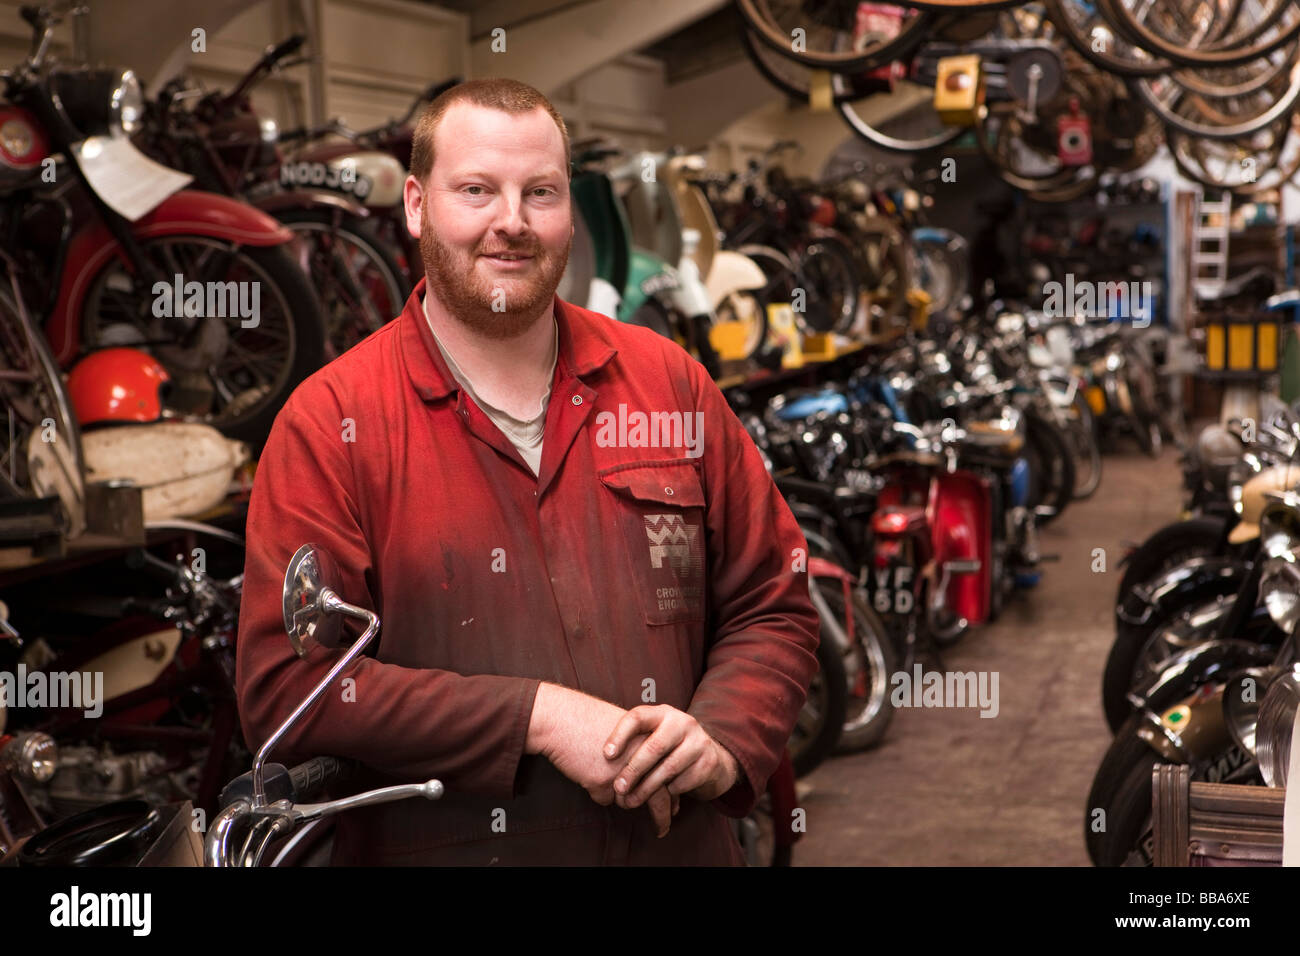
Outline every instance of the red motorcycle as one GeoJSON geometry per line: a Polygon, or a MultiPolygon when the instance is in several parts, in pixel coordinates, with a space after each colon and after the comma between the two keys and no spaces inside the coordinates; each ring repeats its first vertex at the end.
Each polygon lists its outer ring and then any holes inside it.
{"type": "Polygon", "coordinates": [[[874,469],[885,478],[873,517],[872,595],[875,611],[907,622],[906,646],[911,649],[928,642],[941,647],[955,643],[972,624],[984,623],[994,614],[995,564],[992,524],[994,487],[984,475],[954,466],[951,449],[940,446],[918,429],[916,443],[927,448],[890,452],[874,461],[874,469]]]}
{"type": "Polygon", "coordinates": [[[17,325],[31,313],[44,329],[58,363],[66,368],[87,352],[118,345],[147,350],[165,366],[175,385],[168,401],[173,411],[205,420],[232,436],[258,445],[293,388],[323,362],[324,326],[312,288],[287,251],[293,234],[262,212],[228,197],[184,189],[192,178],[160,165],[136,150],[129,138],[142,121],[144,105],[139,83],[130,71],[71,69],[54,64],[48,54],[52,33],[67,11],[25,5],[19,13],[35,32],[30,56],[6,77],[0,119],[6,133],[0,144],[0,192],[7,200],[0,212],[7,286],[0,294],[0,308],[17,325]]]}
{"type": "Polygon", "coordinates": [[[180,79],[169,82],[147,108],[139,143],[155,157],[194,176],[201,187],[245,200],[276,218],[296,235],[295,253],[300,267],[309,274],[325,312],[329,357],[337,356],[399,314],[412,287],[390,226],[382,236],[368,207],[374,205],[386,212],[395,200],[400,205],[406,168],[390,155],[373,150],[361,151],[347,143],[351,156],[336,163],[307,156],[287,160],[278,145],[284,140],[273,121],[258,116],[249,93],[263,79],[293,64],[289,59],[306,43],[305,35],[295,35],[268,50],[227,94],[216,91],[202,95],[192,109],[184,108],[186,101],[201,92],[180,79]]]}

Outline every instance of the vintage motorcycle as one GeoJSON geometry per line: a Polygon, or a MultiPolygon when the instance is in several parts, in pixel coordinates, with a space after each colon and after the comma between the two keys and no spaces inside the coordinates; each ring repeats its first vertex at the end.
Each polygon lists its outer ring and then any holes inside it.
{"type": "Polygon", "coordinates": [[[143,121],[144,105],[138,81],[130,71],[76,69],[55,64],[48,52],[54,29],[69,14],[65,8],[25,6],[19,12],[34,34],[30,56],[6,75],[0,115],[8,132],[0,149],[0,186],[6,197],[3,224],[7,289],[0,297],[0,309],[32,315],[31,324],[43,326],[58,364],[67,368],[86,352],[117,345],[146,349],[164,364],[173,380],[171,406],[252,444],[261,443],[290,391],[323,361],[323,329],[313,290],[287,251],[293,234],[264,213],[224,196],[185,189],[190,177],[158,165],[136,149],[129,139],[143,121]]]}
{"type": "Polygon", "coordinates": [[[274,217],[295,236],[294,254],[319,297],[328,330],[327,357],[333,358],[399,314],[411,289],[405,266],[397,261],[397,251],[377,233],[366,202],[371,199],[384,208],[399,200],[406,170],[392,157],[376,152],[357,153],[336,167],[307,157],[289,161],[281,154],[279,133],[274,121],[257,116],[249,92],[259,83],[283,68],[307,40],[300,33],[267,50],[228,94],[216,90],[205,94],[180,77],[163,86],[154,102],[147,104],[138,141],[147,151],[169,165],[193,175],[202,188],[245,201],[274,217]],[[185,104],[198,95],[192,109],[185,104]]]}
{"type": "Polygon", "coordinates": [[[1300,422],[1284,407],[1269,420],[1259,423],[1250,443],[1243,443],[1240,422],[1230,430],[1209,425],[1197,445],[1210,446],[1197,454],[1204,463],[1211,452],[1219,456],[1214,482],[1224,502],[1206,513],[1172,523],[1151,536],[1129,558],[1116,603],[1116,636],[1103,673],[1102,702],[1108,724],[1114,732],[1131,713],[1130,690],[1148,680],[1157,666],[1174,648],[1188,646],[1218,625],[1240,590],[1250,581],[1260,542],[1261,516],[1272,493],[1290,490],[1300,479],[1300,464],[1295,463],[1300,444],[1300,422]]]}
{"type": "Polygon", "coordinates": [[[1300,496],[1290,490],[1266,492],[1254,565],[1209,634],[1173,649],[1149,684],[1132,692],[1134,711],[1118,731],[1097,772],[1088,800],[1087,838],[1089,854],[1096,865],[1150,865],[1152,861],[1152,768],[1159,764],[1186,764],[1192,780],[1276,784],[1280,767],[1289,757],[1289,729],[1282,730],[1279,715],[1289,697],[1284,686],[1266,711],[1267,690],[1298,664],[1295,628],[1300,621],[1300,577],[1295,568],[1300,543],[1300,496]]]}

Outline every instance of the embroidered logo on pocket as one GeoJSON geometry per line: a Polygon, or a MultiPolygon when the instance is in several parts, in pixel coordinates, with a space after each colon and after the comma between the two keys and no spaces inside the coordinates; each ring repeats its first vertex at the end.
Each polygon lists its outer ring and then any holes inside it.
{"type": "Polygon", "coordinates": [[[649,550],[652,568],[663,569],[665,560],[678,575],[685,575],[690,571],[692,548],[699,531],[698,526],[686,524],[681,514],[645,515],[646,533],[650,543],[649,550]]]}

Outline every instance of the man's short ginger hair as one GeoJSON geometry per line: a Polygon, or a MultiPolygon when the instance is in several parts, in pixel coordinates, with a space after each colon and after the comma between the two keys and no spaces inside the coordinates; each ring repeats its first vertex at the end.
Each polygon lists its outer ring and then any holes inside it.
{"type": "Polygon", "coordinates": [[[571,175],[571,150],[569,133],[563,118],[542,93],[530,85],[509,78],[487,78],[465,81],[442,93],[425,107],[414,128],[410,172],[423,186],[427,181],[434,163],[434,133],[447,110],[456,103],[465,103],[494,109],[514,115],[527,114],[541,107],[551,116],[560,131],[565,150],[565,175],[571,175]]]}

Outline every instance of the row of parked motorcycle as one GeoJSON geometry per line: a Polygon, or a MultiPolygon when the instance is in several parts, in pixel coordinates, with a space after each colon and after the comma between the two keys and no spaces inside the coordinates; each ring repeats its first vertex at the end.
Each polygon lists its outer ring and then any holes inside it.
{"type": "Polygon", "coordinates": [[[1092,495],[1101,483],[1102,446],[1130,439],[1154,457],[1179,426],[1162,415],[1161,383],[1138,329],[1058,319],[996,302],[988,315],[967,315],[932,335],[913,335],[861,363],[841,380],[782,393],[756,408],[743,388],[729,395],[800,523],[809,544],[812,593],[825,622],[820,675],[791,743],[795,770],[802,776],[835,750],[858,750],[880,741],[890,720],[889,676],[925,657],[935,657],[973,627],[996,619],[1015,591],[1036,585],[1045,559],[1037,534],[1074,500],[1092,495]]]}
{"type": "Polygon", "coordinates": [[[1159,530],[1131,553],[1117,594],[1116,637],[1105,666],[1101,701],[1114,738],[1096,772],[1086,806],[1085,835],[1091,860],[1099,866],[1150,866],[1155,858],[1152,791],[1154,769],[1166,765],[1186,765],[1191,781],[1285,787],[1300,685],[1295,631],[1300,619],[1300,494],[1300,409],[1264,395],[1259,416],[1207,427],[1185,455],[1186,516],[1159,530]]]}
{"type": "MultiPolygon", "coordinates": [[[[752,862],[788,862],[792,835],[771,821],[789,819],[795,780],[835,751],[879,743],[890,719],[889,677],[996,617],[1015,591],[1035,585],[1043,562],[1037,530],[1099,486],[1103,444],[1129,436],[1154,455],[1171,432],[1150,333],[1042,314],[1010,302],[966,314],[968,264],[962,237],[926,227],[913,183],[865,182],[859,174],[821,185],[788,178],[769,156],[737,174],[710,173],[692,153],[628,154],[592,142],[575,145],[576,240],[561,296],[675,338],[716,371],[729,362],[780,366],[768,306],[803,299],[793,318],[800,335],[859,332],[869,323],[903,333],[890,344],[856,353],[858,363],[815,387],[766,396],[745,384],[727,391],[806,532],[811,593],[824,622],[820,672],[790,742],[790,763],[772,779],[763,811],[738,825],[752,862]],[[934,319],[923,331],[909,323],[913,286],[925,288],[934,319]]],[[[87,399],[75,386],[88,364],[135,353],[153,390],[167,379],[166,413],[215,426],[257,448],[282,402],[301,378],[397,314],[420,264],[396,207],[410,147],[410,116],[361,135],[338,124],[283,133],[253,112],[247,92],[298,53],[301,37],[268,50],[234,91],[197,94],[179,80],[147,103],[131,75],[61,68],[47,58],[58,9],[23,7],[35,34],[31,56],[6,78],[3,190],[6,288],[0,289],[1,395],[10,421],[0,479],[7,501],[52,500],[85,510],[80,428],[87,399]],[[155,281],[258,282],[259,321],[156,308],[155,281]],[[285,143],[317,145],[287,157],[285,143]]],[[[223,785],[254,762],[240,736],[232,682],[243,543],[229,528],[154,520],[153,533],[176,532],[165,544],[26,584],[0,616],[0,660],[9,673],[104,672],[103,714],[0,709],[0,845],[29,837],[27,861],[109,863],[156,831],[160,805],[187,799],[221,826],[213,860],[258,860],[287,825],[267,809],[269,792],[302,801],[344,770],[328,761],[289,771],[263,765],[222,797],[223,785]],[[102,840],[109,823],[135,839],[102,840]]],[[[288,579],[328,578],[329,556],[315,555],[288,579]]],[[[431,787],[387,798],[437,795],[431,787]]]]}

